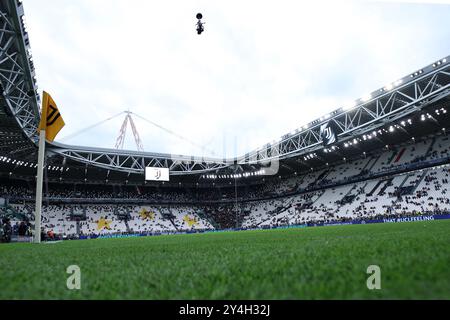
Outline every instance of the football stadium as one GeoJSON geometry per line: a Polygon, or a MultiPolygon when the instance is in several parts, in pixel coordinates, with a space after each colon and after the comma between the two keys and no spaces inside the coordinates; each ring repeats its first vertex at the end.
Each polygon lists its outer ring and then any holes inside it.
{"type": "MultiPolygon", "coordinates": [[[[0,270],[0,299],[170,299],[220,299],[450,299],[450,56],[443,56],[416,67],[386,86],[375,88],[367,95],[307,123],[275,140],[260,147],[232,157],[184,155],[144,151],[136,122],[140,115],[125,110],[120,115],[124,120],[113,148],[76,145],[56,141],[58,132],[71,121],[62,111],[56,94],[51,88],[38,89],[32,48],[39,45],[30,38],[25,20],[24,2],[17,0],[1,0],[0,5],[0,212],[1,219],[0,270]],[[123,147],[128,126],[137,149],[123,147]]],[[[206,23],[195,37],[202,37],[210,31],[206,23]]]]}

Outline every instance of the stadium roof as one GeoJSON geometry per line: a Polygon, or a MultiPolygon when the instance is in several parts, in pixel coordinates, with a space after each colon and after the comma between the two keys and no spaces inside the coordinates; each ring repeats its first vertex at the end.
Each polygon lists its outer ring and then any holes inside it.
{"type": "MultiPolygon", "coordinates": [[[[344,106],[279,139],[239,157],[231,159],[211,158],[76,146],[54,143],[47,143],[49,177],[58,177],[63,179],[106,181],[143,181],[144,168],[148,166],[169,168],[172,176],[179,176],[175,182],[215,179],[233,179],[235,174],[245,174],[250,177],[261,177],[255,173],[263,171],[267,175],[286,175],[311,169],[370,152],[375,149],[407,141],[412,138],[438,132],[449,123],[447,110],[450,103],[450,55],[420,69],[414,70],[408,75],[374,91],[369,95],[355,101],[354,105],[344,106]],[[320,127],[326,124],[332,127],[338,141],[324,147],[320,127]],[[427,126],[420,125],[424,116],[427,126]]],[[[37,125],[39,121],[39,98],[29,40],[21,1],[9,0],[0,2],[1,19],[3,26],[0,30],[0,84],[2,91],[0,113],[1,135],[0,150],[0,160],[5,166],[1,171],[24,176],[34,176],[37,159],[37,125]]]]}

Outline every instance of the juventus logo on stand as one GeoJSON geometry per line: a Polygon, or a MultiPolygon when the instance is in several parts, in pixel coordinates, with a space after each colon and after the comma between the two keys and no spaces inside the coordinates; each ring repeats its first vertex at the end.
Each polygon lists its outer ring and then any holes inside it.
{"type": "Polygon", "coordinates": [[[337,142],[337,137],[335,132],[332,126],[331,125],[330,121],[320,126],[320,136],[322,139],[323,145],[326,146],[330,145],[337,142]]]}

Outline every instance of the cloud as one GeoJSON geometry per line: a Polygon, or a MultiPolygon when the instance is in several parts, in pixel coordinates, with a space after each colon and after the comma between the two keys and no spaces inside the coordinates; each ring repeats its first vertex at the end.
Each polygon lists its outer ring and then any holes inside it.
{"type": "MultiPolygon", "coordinates": [[[[298,128],[310,121],[444,56],[450,51],[449,5],[416,3],[355,1],[225,1],[169,1],[163,2],[139,0],[132,1],[116,0],[29,0],[24,3],[39,87],[50,92],[59,105],[66,124],[59,139],[125,110],[129,110],[214,150],[215,156],[243,154],[298,128]],[[200,36],[195,33],[196,12],[203,12],[206,31],[200,36]]],[[[146,151],[180,154],[202,155],[202,150],[155,127],[139,118],[134,118],[146,151]]],[[[80,145],[113,147],[123,118],[116,118],[66,142],[80,145]]],[[[135,148],[129,128],[125,148],[135,148]]]]}

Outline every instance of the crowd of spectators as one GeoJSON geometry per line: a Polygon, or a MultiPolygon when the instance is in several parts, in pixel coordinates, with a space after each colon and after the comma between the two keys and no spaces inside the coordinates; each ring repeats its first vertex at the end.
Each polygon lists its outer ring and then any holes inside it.
{"type": "MultiPolygon", "coordinates": [[[[257,186],[236,188],[164,188],[147,186],[71,184],[50,183],[44,188],[45,192],[43,214],[44,234],[47,239],[57,239],[61,235],[73,237],[78,236],[95,236],[100,233],[96,226],[101,218],[111,222],[106,233],[110,235],[167,233],[184,231],[238,228],[249,228],[299,224],[313,224],[336,221],[343,222],[355,219],[363,220],[377,217],[418,215],[426,212],[441,213],[450,211],[450,200],[447,194],[450,187],[449,169],[440,167],[401,175],[396,174],[372,178],[375,174],[401,166],[449,156],[450,144],[448,135],[386,151],[382,154],[362,158],[285,179],[274,177],[257,186]],[[151,222],[139,216],[140,205],[97,204],[81,205],[47,203],[53,199],[116,199],[154,200],[157,204],[150,208],[158,217],[151,222]],[[117,209],[129,213],[128,219],[118,218],[117,209]],[[158,201],[171,203],[169,209],[158,205],[158,201]],[[73,216],[74,212],[83,213],[82,218],[73,216]],[[215,203],[202,203],[202,201],[218,201],[215,203]],[[187,206],[183,202],[195,203],[187,206]],[[184,214],[189,214],[188,218],[184,219],[184,214]]],[[[0,185],[0,197],[8,198],[28,218],[11,224],[13,234],[30,235],[30,223],[33,219],[34,205],[30,200],[35,196],[32,187],[25,182],[8,181],[0,185]]]]}

